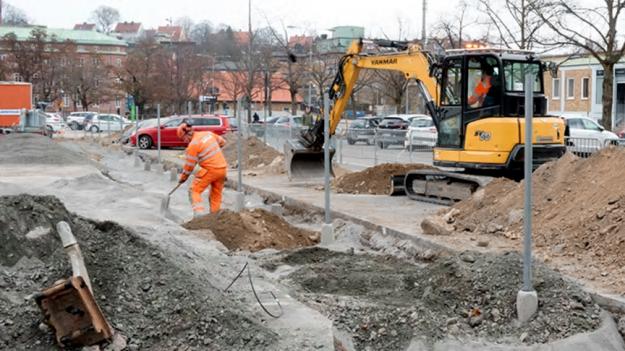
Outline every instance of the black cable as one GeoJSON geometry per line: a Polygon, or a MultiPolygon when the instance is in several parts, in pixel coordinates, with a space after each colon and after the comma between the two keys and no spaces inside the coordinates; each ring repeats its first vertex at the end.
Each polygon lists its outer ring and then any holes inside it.
{"type": "Polygon", "coordinates": [[[258,296],[253,283],[250,269],[247,261],[241,270],[235,277],[231,282],[223,291],[227,292],[230,287],[239,279],[247,267],[248,275],[248,279],[253,293],[256,300],[265,313],[274,318],[280,318],[283,314],[283,310],[281,305],[279,301],[273,292],[269,291],[272,297],[280,309],[280,314],[275,315],[268,311],[266,307],[263,305],[258,296]]]}

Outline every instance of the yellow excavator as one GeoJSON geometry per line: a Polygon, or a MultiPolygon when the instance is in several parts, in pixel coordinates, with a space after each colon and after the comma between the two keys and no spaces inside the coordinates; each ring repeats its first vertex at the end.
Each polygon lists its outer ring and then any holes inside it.
{"type": "MultiPolygon", "coordinates": [[[[337,74],[329,91],[331,105],[329,125],[330,136],[334,134],[362,69],[391,70],[402,72],[407,80],[416,81],[427,110],[436,125],[438,139],[433,151],[433,166],[458,169],[462,171],[449,171],[438,168],[412,171],[401,177],[407,195],[414,199],[444,204],[448,204],[467,198],[489,178],[480,176],[488,173],[507,174],[522,169],[524,160],[524,129],[525,76],[527,71],[535,75],[533,101],[533,167],[558,158],[566,151],[564,141],[565,126],[561,118],[547,115],[543,86],[543,72],[549,67],[528,51],[492,49],[470,49],[450,50],[440,57],[422,50],[418,45],[377,41],[376,45],[396,48],[393,52],[369,54],[363,53],[363,40],[355,40],[340,61],[337,74]]],[[[290,178],[318,177],[323,171],[323,120],[319,120],[295,140],[290,140],[285,144],[286,166],[290,178]]]]}

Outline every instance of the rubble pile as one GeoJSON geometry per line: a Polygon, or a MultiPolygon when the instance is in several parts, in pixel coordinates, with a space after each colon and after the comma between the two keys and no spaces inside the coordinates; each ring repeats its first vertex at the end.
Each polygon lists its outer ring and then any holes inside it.
{"type": "Polygon", "coordinates": [[[334,187],[337,193],[362,194],[389,195],[391,188],[391,177],[394,175],[402,175],[412,170],[427,168],[431,168],[431,166],[420,164],[408,164],[387,163],[371,167],[361,171],[348,173],[338,177],[334,182],[334,187]]]}
{"type": "MultiPolygon", "coordinates": [[[[274,174],[285,173],[282,154],[271,147],[264,144],[261,140],[256,137],[251,136],[246,139],[242,140],[242,148],[243,170],[255,170],[262,169],[273,172],[274,174]]],[[[222,150],[230,168],[237,168],[237,135],[233,133],[229,133],[224,136],[226,140],[226,144],[222,150]]]]}

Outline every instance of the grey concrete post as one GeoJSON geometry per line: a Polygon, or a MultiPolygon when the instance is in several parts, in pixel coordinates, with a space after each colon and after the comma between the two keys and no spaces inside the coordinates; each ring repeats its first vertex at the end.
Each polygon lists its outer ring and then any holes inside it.
{"type": "MultiPolygon", "coordinates": [[[[235,194],[235,211],[239,212],[245,209],[245,199],[244,194],[242,188],[242,170],[243,166],[242,163],[243,159],[242,150],[242,135],[241,112],[241,108],[236,108],[238,109],[236,115],[237,119],[237,123],[239,127],[237,130],[237,181],[237,190],[235,194]]],[[[239,107],[240,107],[240,101],[238,101],[239,107]]]]}
{"type": "Polygon", "coordinates": [[[517,296],[516,304],[518,317],[520,322],[524,323],[530,320],[537,310],[538,304],[537,292],[533,289],[532,282],[532,246],[532,181],[533,159],[533,125],[532,121],[533,113],[533,85],[534,77],[537,72],[527,71],[525,78],[525,134],[524,157],[524,182],[525,190],[524,213],[524,239],[523,262],[523,286],[517,296]]]}
{"type": "Polygon", "coordinates": [[[330,154],[329,150],[331,142],[330,143],[329,122],[329,97],[327,92],[324,95],[324,181],[325,197],[324,206],[325,216],[321,234],[321,244],[329,244],[333,242],[333,231],[330,213],[330,154]]]}
{"type": "Polygon", "coordinates": [[[377,143],[378,135],[377,129],[378,128],[374,129],[374,166],[376,166],[378,162],[377,155],[378,141],[377,143]]]}
{"type": "Polygon", "coordinates": [[[141,160],[139,156],[139,152],[137,151],[135,151],[134,154],[134,166],[136,167],[140,167],[141,163],[141,160]]]}
{"type": "Polygon", "coordinates": [[[161,156],[161,133],[160,114],[160,104],[157,104],[157,161],[160,165],[162,163],[161,156]]]}
{"type": "Polygon", "coordinates": [[[150,171],[151,169],[151,159],[149,158],[147,158],[144,164],[144,170],[146,171],[150,171]]]}

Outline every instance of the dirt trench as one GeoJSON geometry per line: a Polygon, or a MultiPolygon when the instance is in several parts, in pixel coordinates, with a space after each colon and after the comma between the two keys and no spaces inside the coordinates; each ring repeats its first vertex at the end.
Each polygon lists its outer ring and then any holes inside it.
{"type": "Polygon", "coordinates": [[[522,259],[517,253],[498,256],[467,252],[458,255],[444,256],[428,261],[408,261],[389,256],[341,253],[318,248],[306,248],[266,260],[263,264],[266,269],[273,270],[282,265],[292,266],[294,270],[284,279],[286,283],[295,286],[297,298],[319,310],[331,319],[336,327],[351,336],[357,350],[404,350],[414,337],[425,338],[429,343],[451,337],[473,341],[479,340],[510,343],[518,345],[550,342],[583,332],[594,330],[600,325],[600,309],[588,295],[553,272],[541,266],[535,268],[535,288],[540,291],[539,314],[526,325],[519,327],[516,323],[515,299],[522,282],[522,259]]]}
{"type": "Polygon", "coordinates": [[[197,231],[209,230],[212,234],[230,250],[234,251],[243,250],[253,252],[268,248],[280,250],[314,245],[319,242],[319,233],[295,227],[288,223],[281,217],[262,209],[252,209],[239,213],[227,210],[193,219],[182,226],[187,229],[197,231]]]}
{"type": "Polygon", "coordinates": [[[69,213],[56,197],[21,195],[0,197],[0,308],[0,349],[15,350],[46,350],[57,349],[52,332],[39,323],[44,319],[34,301],[27,296],[51,286],[56,280],[71,276],[71,269],[55,229],[56,222],[63,220],[69,223],[81,247],[94,290],[94,296],[111,325],[126,338],[130,350],[204,350],[208,349],[221,350],[232,349],[271,350],[277,336],[254,319],[249,311],[238,305],[208,281],[198,279],[174,264],[160,250],[123,227],[113,222],[96,222],[69,213]]]}

